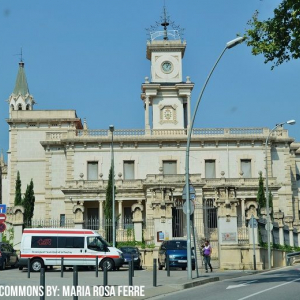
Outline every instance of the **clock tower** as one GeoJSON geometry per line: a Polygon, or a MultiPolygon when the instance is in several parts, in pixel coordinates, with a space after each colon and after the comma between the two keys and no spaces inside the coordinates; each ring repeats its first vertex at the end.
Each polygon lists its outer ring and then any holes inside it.
{"type": "Polygon", "coordinates": [[[156,130],[167,129],[182,131],[188,127],[190,122],[190,108],[191,92],[194,86],[188,77],[183,83],[182,66],[182,60],[184,56],[186,46],[186,42],[182,41],[179,28],[172,30],[167,29],[170,24],[169,19],[166,14],[166,10],[164,7],[164,13],[161,22],[163,28],[162,32],[158,30],[150,32],[150,39],[147,43],[147,48],[146,57],[151,61],[151,77],[150,81],[147,76],[145,82],[142,86],[142,93],[141,97],[145,104],[145,129],[149,134],[153,128],[153,134],[156,130]],[[150,118],[150,107],[152,107],[152,113],[150,118]]]}

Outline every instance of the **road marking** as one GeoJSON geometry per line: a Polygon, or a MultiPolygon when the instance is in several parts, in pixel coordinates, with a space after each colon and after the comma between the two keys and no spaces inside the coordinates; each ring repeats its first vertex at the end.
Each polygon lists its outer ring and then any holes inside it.
{"type": "Polygon", "coordinates": [[[252,280],[254,281],[250,281],[237,285],[231,285],[226,288],[226,289],[230,289],[242,287],[249,285],[251,283],[259,281],[257,280],[252,280]]]}
{"type": "Polygon", "coordinates": [[[265,292],[279,287],[289,284],[293,282],[295,282],[300,280],[300,278],[293,280],[279,285],[266,289],[256,293],[250,295],[239,299],[237,300],[242,300],[250,298],[254,296],[265,292]]]}

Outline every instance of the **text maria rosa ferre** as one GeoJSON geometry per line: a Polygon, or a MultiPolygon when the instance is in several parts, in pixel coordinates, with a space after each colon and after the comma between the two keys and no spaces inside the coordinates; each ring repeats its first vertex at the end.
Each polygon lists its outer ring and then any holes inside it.
{"type": "Polygon", "coordinates": [[[62,286],[62,287],[47,285],[45,289],[41,286],[0,286],[0,297],[6,296],[7,297],[18,297],[27,296],[31,297],[44,296],[52,296],[56,297],[67,296],[83,296],[81,297],[98,296],[102,297],[104,296],[108,297],[117,296],[130,296],[132,297],[145,296],[145,286],[62,286]]]}

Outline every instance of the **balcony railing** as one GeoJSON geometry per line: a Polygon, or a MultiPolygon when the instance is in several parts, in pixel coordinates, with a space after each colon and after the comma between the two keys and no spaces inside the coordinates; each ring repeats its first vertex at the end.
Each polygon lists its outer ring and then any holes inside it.
{"type": "MultiPolygon", "coordinates": [[[[200,138],[215,138],[219,140],[221,138],[239,138],[243,137],[260,138],[264,139],[270,133],[270,129],[266,128],[194,128],[192,131],[192,136],[200,138]]],[[[187,129],[152,129],[148,131],[144,129],[116,129],[114,132],[114,136],[121,137],[147,137],[151,136],[160,137],[181,137],[183,138],[187,136],[187,129]]],[[[97,129],[93,130],[89,129],[82,129],[78,130],[70,130],[66,132],[59,131],[55,132],[46,132],[46,141],[53,140],[55,141],[63,139],[83,138],[87,138],[91,139],[96,138],[98,139],[102,137],[107,139],[111,137],[111,132],[107,129],[97,129]]],[[[283,129],[272,132],[272,137],[281,138],[288,138],[288,130],[283,129]]]]}

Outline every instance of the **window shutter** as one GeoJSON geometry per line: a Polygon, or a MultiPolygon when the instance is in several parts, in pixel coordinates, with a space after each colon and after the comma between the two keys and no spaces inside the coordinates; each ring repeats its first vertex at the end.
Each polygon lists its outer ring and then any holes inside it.
{"type": "Polygon", "coordinates": [[[215,161],[216,160],[206,160],[205,163],[205,178],[216,178],[215,161]]]}
{"type": "Polygon", "coordinates": [[[124,161],[124,179],[126,180],[130,180],[135,179],[134,176],[134,161],[124,161]]]}
{"type": "Polygon", "coordinates": [[[98,178],[98,162],[88,162],[88,174],[87,179],[90,180],[97,180],[98,178]]]}

